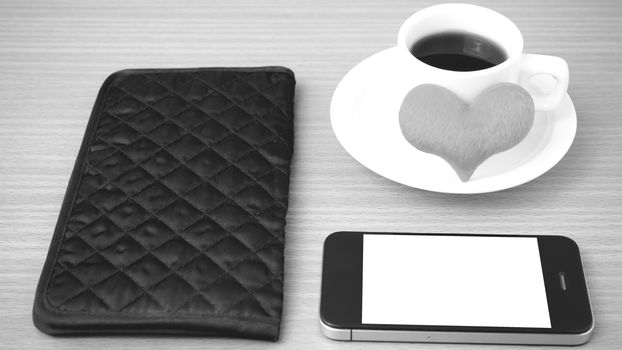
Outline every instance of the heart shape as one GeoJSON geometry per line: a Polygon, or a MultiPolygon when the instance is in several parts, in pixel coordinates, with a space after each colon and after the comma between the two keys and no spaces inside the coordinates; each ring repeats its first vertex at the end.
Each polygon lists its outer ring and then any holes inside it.
{"type": "Polygon", "coordinates": [[[467,182],[478,166],[494,154],[508,150],[522,141],[530,131],[533,123],[535,112],[533,100],[527,91],[518,85],[509,83],[500,83],[489,88],[480,94],[470,106],[451,91],[441,86],[430,84],[419,85],[411,90],[404,99],[400,107],[399,118],[401,130],[407,141],[420,151],[440,156],[449,163],[463,182],[467,182]]]}

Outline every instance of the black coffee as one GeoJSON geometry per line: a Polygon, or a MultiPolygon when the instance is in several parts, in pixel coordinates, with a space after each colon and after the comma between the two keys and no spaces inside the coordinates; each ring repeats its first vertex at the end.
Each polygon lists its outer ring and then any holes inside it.
{"type": "Polygon", "coordinates": [[[429,65],[442,69],[454,71],[473,71],[480,70],[492,67],[504,62],[508,57],[502,47],[491,40],[481,36],[472,33],[458,32],[445,32],[431,35],[419,40],[411,47],[410,52],[421,61],[429,65]]]}

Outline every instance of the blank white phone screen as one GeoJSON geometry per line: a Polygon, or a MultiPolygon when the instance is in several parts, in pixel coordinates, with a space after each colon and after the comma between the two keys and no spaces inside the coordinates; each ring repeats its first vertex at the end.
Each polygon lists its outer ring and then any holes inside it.
{"type": "Polygon", "coordinates": [[[537,238],[527,237],[496,237],[424,235],[380,235],[364,234],[363,250],[362,324],[371,324],[465,326],[551,328],[549,313],[537,238]]]}

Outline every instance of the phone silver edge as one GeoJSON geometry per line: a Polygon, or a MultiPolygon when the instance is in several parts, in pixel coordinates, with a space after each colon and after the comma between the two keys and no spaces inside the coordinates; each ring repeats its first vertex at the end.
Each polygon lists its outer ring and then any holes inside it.
{"type": "Polygon", "coordinates": [[[411,331],[383,330],[343,329],[331,327],[325,324],[320,320],[322,333],[329,339],[345,341],[375,341],[398,342],[420,342],[443,343],[478,343],[501,344],[544,345],[579,345],[588,341],[592,334],[594,327],[594,322],[593,320],[590,329],[583,333],[577,334],[555,334],[533,333],[498,333],[452,332],[411,331]]]}
{"type": "MultiPolygon", "coordinates": [[[[326,325],[320,317],[320,326],[322,334],[328,338],[333,340],[344,341],[367,341],[392,342],[465,343],[527,345],[580,345],[589,341],[593,333],[595,326],[595,322],[593,310],[591,306],[591,297],[586,277],[586,286],[588,302],[590,305],[592,323],[589,329],[583,333],[573,334],[516,333],[497,333],[451,332],[411,331],[346,329],[333,327],[326,325]]],[[[581,259],[581,265],[583,265],[582,257],[581,259]]]]}

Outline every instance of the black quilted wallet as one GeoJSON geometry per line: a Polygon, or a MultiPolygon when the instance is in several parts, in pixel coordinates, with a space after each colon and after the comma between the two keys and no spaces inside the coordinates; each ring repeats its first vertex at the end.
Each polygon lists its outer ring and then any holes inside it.
{"type": "Polygon", "coordinates": [[[69,184],[36,293],[33,315],[35,325],[44,332],[51,334],[147,333],[160,334],[186,334],[278,340],[282,308],[284,268],[284,230],[288,201],[290,165],[293,149],[293,104],[295,81],[293,72],[283,67],[229,68],[126,70],[111,75],[104,83],[96,100],[69,184]]]}

